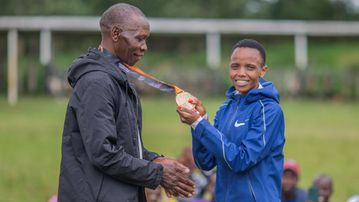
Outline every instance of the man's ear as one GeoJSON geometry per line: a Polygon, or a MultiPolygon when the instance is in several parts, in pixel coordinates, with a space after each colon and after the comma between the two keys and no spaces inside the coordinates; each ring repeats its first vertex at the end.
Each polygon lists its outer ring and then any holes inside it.
{"type": "Polygon", "coordinates": [[[111,32],[111,37],[113,41],[118,41],[120,35],[122,31],[122,29],[115,25],[115,26],[112,27],[111,32]]]}
{"type": "Polygon", "coordinates": [[[260,77],[264,77],[268,69],[268,67],[266,66],[264,66],[261,68],[260,77]]]}

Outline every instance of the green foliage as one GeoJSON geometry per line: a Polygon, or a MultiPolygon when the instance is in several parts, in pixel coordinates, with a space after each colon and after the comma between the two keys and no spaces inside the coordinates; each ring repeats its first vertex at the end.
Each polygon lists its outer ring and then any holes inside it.
{"type": "MultiPolygon", "coordinates": [[[[286,19],[327,20],[331,19],[340,20],[350,20],[359,19],[358,8],[353,7],[351,1],[331,0],[303,0],[299,1],[293,0],[199,0],[195,1],[187,0],[173,0],[169,1],[161,0],[153,0],[149,1],[137,0],[126,0],[125,3],[129,3],[138,7],[149,17],[177,17],[222,18],[252,18],[275,19],[286,19]]],[[[114,0],[108,0],[104,1],[100,0],[64,0],[60,1],[46,0],[0,0],[1,5],[0,10],[1,15],[95,15],[99,15],[110,6],[119,2],[114,0]]]]}
{"type": "Polygon", "coordinates": [[[1,92],[5,92],[6,86],[6,79],[5,79],[7,75],[6,69],[7,63],[6,59],[7,51],[6,47],[7,41],[6,35],[4,32],[0,32],[0,95],[1,93],[1,92]]]}
{"type": "Polygon", "coordinates": [[[358,51],[359,43],[358,39],[346,37],[347,38],[316,38],[312,37],[314,38],[309,38],[309,62],[310,66],[317,68],[338,69],[342,69],[340,70],[346,69],[350,70],[355,69],[359,70],[359,62],[358,51]]]}
{"type": "MultiPolygon", "coordinates": [[[[23,201],[32,202],[45,201],[53,194],[57,192],[59,169],[61,154],[61,136],[67,100],[55,100],[43,97],[27,98],[21,97],[17,106],[9,107],[4,97],[0,97],[0,201],[7,201],[12,202],[23,201]]],[[[356,193],[359,188],[358,181],[359,159],[357,153],[357,147],[359,143],[357,117],[359,110],[359,103],[351,103],[316,101],[285,100],[282,105],[284,111],[286,123],[286,138],[285,157],[295,159],[301,164],[302,170],[300,185],[304,188],[308,188],[313,178],[320,173],[326,173],[334,178],[334,190],[333,201],[345,201],[350,196],[356,193]]],[[[149,149],[168,156],[177,157],[184,146],[192,144],[188,126],[181,124],[177,115],[173,97],[165,96],[160,99],[152,97],[146,97],[142,99],[144,124],[143,129],[144,144],[149,149]]],[[[213,119],[216,109],[225,98],[202,98],[207,109],[210,119],[213,119]]]]}
{"type": "Polygon", "coordinates": [[[338,1],[318,0],[314,1],[310,0],[303,0],[299,1],[293,0],[278,0],[276,4],[275,3],[271,9],[271,15],[276,19],[294,19],[311,20],[315,19],[316,20],[328,20],[337,19],[348,20],[349,16],[345,2],[346,1],[338,1]]]}
{"type": "Polygon", "coordinates": [[[88,1],[82,0],[64,0],[62,1],[44,0],[0,0],[1,7],[0,10],[1,15],[87,15],[91,14],[90,7],[86,5],[88,1]]]}

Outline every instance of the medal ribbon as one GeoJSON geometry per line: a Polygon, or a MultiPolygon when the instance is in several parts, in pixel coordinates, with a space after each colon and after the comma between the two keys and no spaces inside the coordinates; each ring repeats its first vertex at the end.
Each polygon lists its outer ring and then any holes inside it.
{"type": "MultiPolygon", "coordinates": [[[[143,71],[138,67],[134,66],[131,66],[127,64],[123,64],[128,68],[123,68],[123,67],[120,62],[118,66],[122,69],[132,77],[140,81],[142,81],[148,85],[165,92],[178,94],[185,91],[178,87],[178,86],[166,83],[158,79],[153,76],[148,74],[143,71]]],[[[104,52],[104,48],[101,45],[97,48],[102,52],[104,52]]]]}
{"type": "Polygon", "coordinates": [[[143,71],[138,67],[125,64],[125,65],[128,69],[128,71],[124,70],[131,76],[140,81],[142,81],[148,85],[165,92],[173,93],[177,94],[176,95],[184,91],[182,89],[175,85],[169,84],[158,79],[153,76],[148,74],[143,71]]]}

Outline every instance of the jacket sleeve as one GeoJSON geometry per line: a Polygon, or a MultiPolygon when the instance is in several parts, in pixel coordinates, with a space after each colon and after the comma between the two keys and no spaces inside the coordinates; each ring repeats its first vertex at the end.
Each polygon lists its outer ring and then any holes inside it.
{"type": "Polygon", "coordinates": [[[230,169],[238,173],[245,171],[256,164],[268,155],[270,154],[273,144],[277,141],[284,140],[284,121],[283,114],[279,105],[274,105],[264,106],[262,102],[260,106],[254,111],[251,118],[251,124],[245,138],[240,142],[236,143],[228,140],[225,134],[223,134],[213,126],[206,120],[202,120],[197,126],[193,133],[193,138],[200,142],[209,151],[213,154],[218,161],[222,161],[230,169]]]}
{"type": "Polygon", "coordinates": [[[148,151],[144,146],[143,149],[143,158],[149,161],[151,161],[158,157],[162,156],[154,152],[148,151]]]}
{"type": "MultiPolygon", "coordinates": [[[[206,149],[206,148],[201,141],[195,138],[194,130],[193,129],[191,130],[192,134],[192,147],[195,164],[201,169],[207,171],[213,169],[216,165],[216,159],[214,155],[212,154],[210,150],[206,149]]],[[[218,126],[218,118],[221,114],[221,110],[223,110],[223,106],[226,104],[222,104],[220,108],[216,113],[216,115],[214,119],[214,127],[217,128],[218,126]]]]}
{"type": "Polygon", "coordinates": [[[114,113],[114,96],[116,95],[109,79],[92,79],[91,81],[85,82],[80,86],[85,86],[82,94],[79,98],[79,105],[76,113],[81,135],[83,140],[85,149],[89,159],[92,164],[106,174],[124,182],[147,187],[154,188],[158,186],[162,176],[163,168],[162,166],[143,159],[136,158],[126,152],[122,145],[118,144],[114,113]]]}
{"type": "MultiPolygon", "coordinates": [[[[202,170],[204,170],[208,171],[212,169],[216,166],[216,160],[214,156],[210,151],[206,149],[201,142],[192,136],[192,149],[195,165],[202,170]]],[[[193,129],[192,132],[193,134],[193,129]]]]}

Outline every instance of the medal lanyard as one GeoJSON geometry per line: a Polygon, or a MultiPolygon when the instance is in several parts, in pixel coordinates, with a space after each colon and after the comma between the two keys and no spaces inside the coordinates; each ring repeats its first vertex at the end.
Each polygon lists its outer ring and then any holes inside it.
{"type": "MultiPolygon", "coordinates": [[[[192,110],[195,109],[195,105],[190,103],[189,102],[190,99],[194,99],[194,97],[189,93],[185,92],[180,88],[178,86],[166,83],[144,72],[139,68],[135,66],[131,66],[127,64],[124,65],[128,68],[126,69],[125,69],[119,65],[122,68],[127,72],[133,77],[138,80],[143,82],[155,88],[165,92],[169,92],[173,93],[173,91],[176,95],[176,102],[178,106],[186,107],[187,108],[192,110]]],[[[198,114],[199,112],[195,110],[198,114]]]]}
{"type": "Polygon", "coordinates": [[[174,92],[176,95],[182,92],[183,92],[183,90],[177,86],[172,84],[169,84],[158,79],[153,76],[146,73],[136,66],[131,66],[127,64],[125,64],[126,67],[134,73],[137,73],[138,75],[131,74],[133,77],[140,81],[142,81],[147,84],[155,88],[165,92],[174,92]]]}
{"type": "MultiPolygon", "coordinates": [[[[176,95],[180,93],[184,92],[182,89],[175,85],[169,84],[158,79],[153,76],[148,74],[143,71],[138,67],[129,65],[125,63],[123,64],[128,68],[123,68],[123,67],[120,62],[119,67],[125,71],[132,77],[140,81],[142,81],[148,85],[165,92],[175,93],[176,95]]],[[[102,52],[104,52],[104,48],[101,45],[97,48],[102,52]]]]}

